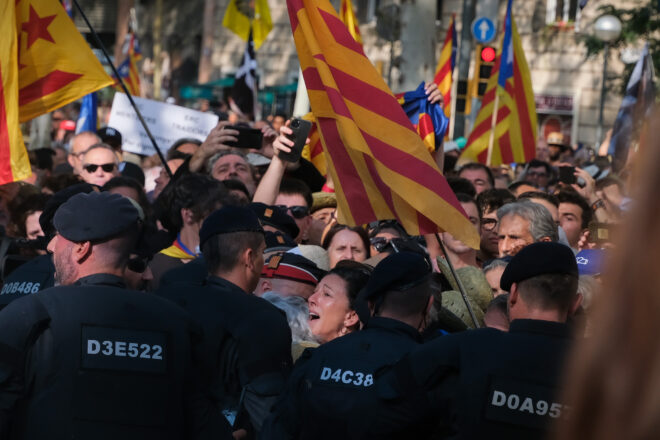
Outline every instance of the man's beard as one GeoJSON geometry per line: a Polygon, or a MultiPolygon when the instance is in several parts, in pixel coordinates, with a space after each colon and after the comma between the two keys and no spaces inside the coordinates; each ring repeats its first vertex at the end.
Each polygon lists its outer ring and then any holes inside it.
{"type": "Polygon", "coordinates": [[[55,268],[55,275],[54,273],[55,280],[58,285],[66,285],[73,284],[75,275],[75,270],[73,266],[70,262],[72,251],[72,247],[67,247],[60,253],[53,253],[53,261],[55,268]]]}

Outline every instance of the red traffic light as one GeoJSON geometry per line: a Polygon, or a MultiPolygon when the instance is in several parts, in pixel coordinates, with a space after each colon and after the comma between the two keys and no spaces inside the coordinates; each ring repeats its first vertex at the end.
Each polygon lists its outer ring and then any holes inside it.
{"type": "Polygon", "coordinates": [[[494,61],[496,57],[496,52],[494,48],[492,47],[484,47],[481,52],[481,59],[483,62],[490,63],[494,61]]]}

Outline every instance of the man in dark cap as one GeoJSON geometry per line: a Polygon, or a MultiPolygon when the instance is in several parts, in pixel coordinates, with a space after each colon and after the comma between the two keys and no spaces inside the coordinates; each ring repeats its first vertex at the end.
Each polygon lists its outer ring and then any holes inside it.
{"type": "Polygon", "coordinates": [[[416,349],[379,378],[378,391],[381,406],[371,425],[369,438],[398,438],[411,437],[426,438],[433,432],[438,438],[459,439],[491,438],[544,439],[552,423],[566,416],[568,409],[560,399],[558,387],[564,359],[571,340],[567,319],[577,310],[581,299],[577,292],[578,271],[573,252],[565,245],[549,242],[538,242],[525,247],[510,262],[501,278],[501,288],[510,292],[508,303],[510,326],[509,334],[490,328],[469,331],[436,339],[416,349]]]}
{"type": "Polygon", "coordinates": [[[275,206],[271,206],[261,203],[256,202],[249,205],[249,206],[255,213],[266,231],[279,232],[288,235],[291,239],[295,239],[298,235],[300,231],[294,219],[286,213],[286,211],[279,207],[275,206]]]}
{"type": "Polygon", "coordinates": [[[363,330],[351,333],[328,342],[313,350],[304,352],[297,364],[284,392],[266,423],[265,438],[296,438],[333,439],[364,438],[367,422],[373,417],[377,402],[376,387],[378,370],[396,362],[410,350],[422,342],[420,332],[424,330],[432,303],[432,282],[430,266],[424,257],[417,253],[401,252],[387,257],[377,265],[359,300],[368,305],[371,314],[363,330]]]}
{"type": "Polygon", "coordinates": [[[210,391],[214,394],[226,396],[222,409],[236,431],[244,429],[249,433],[257,434],[275,399],[281,392],[291,367],[291,333],[285,315],[270,303],[252,294],[256,287],[263,269],[264,232],[256,214],[248,207],[226,206],[209,215],[201,226],[199,237],[200,247],[209,272],[203,285],[190,283],[163,284],[156,293],[177,303],[187,309],[204,330],[203,346],[211,368],[202,374],[212,382],[210,391]]]}
{"type": "Polygon", "coordinates": [[[53,221],[57,233],[47,247],[52,254],[59,286],[14,301],[0,313],[0,438],[21,439],[70,438],[173,439],[231,437],[225,421],[219,416],[219,410],[193,385],[200,379],[192,362],[195,354],[193,324],[187,314],[168,302],[156,297],[125,289],[122,277],[129,254],[139,234],[139,211],[129,199],[116,194],[90,192],[73,196],[58,208],[53,221]]]}
{"type": "MultiPolygon", "coordinates": [[[[15,269],[5,280],[0,295],[0,310],[13,301],[26,295],[35,293],[53,286],[55,282],[54,277],[55,270],[51,254],[45,254],[34,258],[15,269]]],[[[71,197],[77,194],[98,191],[98,187],[85,183],[80,183],[64,189],[53,195],[46,205],[39,219],[40,225],[45,235],[43,239],[43,249],[56,233],[55,229],[52,223],[55,213],[59,207],[71,197]]]]}
{"type": "Polygon", "coordinates": [[[319,269],[315,263],[300,255],[287,252],[280,252],[270,256],[263,266],[259,283],[255,291],[256,295],[261,296],[267,292],[274,292],[283,297],[290,296],[298,296],[307,299],[312,295],[320,279],[324,276],[325,272],[319,269]]]}

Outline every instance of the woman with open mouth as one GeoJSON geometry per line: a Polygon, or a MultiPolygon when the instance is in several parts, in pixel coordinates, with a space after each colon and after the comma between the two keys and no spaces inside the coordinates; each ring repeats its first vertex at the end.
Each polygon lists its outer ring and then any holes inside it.
{"type": "Polygon", "coordinates": [[[308,300],[309,310],[309,327],[319,343],[324,343],[359,329],[359,319],[355,309],[355,304],[359,291],[367,284],[371,271],[370,266],[348,260],[338,263],[326,276],[321,279],[312,295],[308,300]]]}

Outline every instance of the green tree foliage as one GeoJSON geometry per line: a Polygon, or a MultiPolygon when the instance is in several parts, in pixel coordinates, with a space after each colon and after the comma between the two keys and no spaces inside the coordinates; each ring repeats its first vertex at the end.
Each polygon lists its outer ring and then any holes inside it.
{"type": "MultiPolygon", "coordinates": [[[[622,23],[622,34],[618,41],[614,42],[610,46],[614,53],[618,53],[620,49],[633,45],[639,47],[646,41],[649,45],[649,50],[652,57],[656,72],[660,72],[660,2],[656,0],[637,0],[635,6],[628,8],[620,8],[613,5],[604,5],[599,8],[600,15],[610,14],[619,18],[622,23]]],[[[596,56],[604,51],[605,45],[593,35],[587,35],[582,39],[586,47],[588,56],[596,56]]],[[[615,79],[613,85],[619,88],[623,95],[626,86],[635,64],[629,64],[621,77],[615,79]]]]}

